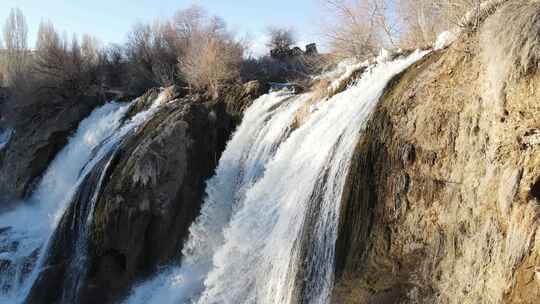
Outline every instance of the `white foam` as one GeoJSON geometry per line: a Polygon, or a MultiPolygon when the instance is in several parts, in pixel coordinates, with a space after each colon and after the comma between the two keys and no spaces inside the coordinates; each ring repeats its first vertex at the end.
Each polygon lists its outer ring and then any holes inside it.
{"type": "Polygon", "coordinates": [[[297,102],[283,103],[276,95],[268,95],[255,102],[248,110],[244,121],[229,144],[220,162],[216,176],[208,182],[206,199],[201,216],[191,228],[190,237],[184,249],[182,266],[168,268],[155,278],[136,287],[126,303],[254,303],[261,304],[290,303],[300,266],[307,273],[317,273],[306,282],[307,303],[327,303],[333,283],[334,246],[337,235],[337,218],[341,196],[353,152],[359,135],[389,80],[427,53],[417,51],[408,57],[393,61],[381,60],[365,72],[355,85],[320,104],[305,123],[284,139],[283,127],[292,121],[292,114],[309,96],[298,97],[297,102]],[[310,249],[306,261],[301,253],[303,227],[309,222],[310,249]],[[269,112],[271,108],[282,102],[280,109],[269,112]],[[270,108],[262,107],[265,103],[272,104],[270,108]]]}
{"type": "Polygon", "coordinates": [[[126,135],[137,128],[157,111],[163,98],[158,97],[152,106],[123,123],[122,120],[129,108],[128,104],[109,103],[95,110],[85,119],[80,123],[76,132],[69,140],[67,146],[62,149],[51,163],[42,178],[36,189],[28,201],[19,203],[19,207],[9,212],[0,215],[0,222],[3,227],[10,227],[10,230],[0,235],[0,245],[4,244],[17,243],[16,249],[4,253],[12,262],[10,269],[0,272],[0,300],[0,304],[22,302],[41,270],[42,265],[46,259],[46,249],[52,235],[74,194],[86,176],[99,161],[126,135]],[[24,280],[20,279],[23,274],[26,260],[37,251],[38,257],[34,267],[24,280]]]}
{"type": "Polygon", "coordinates": [[[245,193],[263,174],[267,163],[290,131],[289,126],[295,113],[303,103],[307,95],[293,96],[279,92],[274,92],[263,96],[256,100],[244,114],[243,122],[227,145],[220,160],[215,176],[208,181],[206,190],[207,196],[200,215],[196,221],[190,228],[190,236],[183,250],[183,264],[179,267],[172,267],[165,270],[155,278],[136,287],[127,302],[132,303],[184,303],[199,295],[205,287],[203,283],[208,272],[213,266],[212,257],[217,248],[221,246],[224,242],[222,231],[228,223],[233,212],[241,208],[245,193]]]}

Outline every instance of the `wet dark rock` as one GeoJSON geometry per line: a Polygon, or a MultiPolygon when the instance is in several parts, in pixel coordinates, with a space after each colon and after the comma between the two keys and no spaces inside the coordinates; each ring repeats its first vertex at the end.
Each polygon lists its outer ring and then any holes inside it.
{"type": "Polygon", "coordinates": [[[236,85],[226,88],[219,100],[226,104],[226,108],[229,113],[233,115],[239,115],[248,108],[251,104],[251,102],[260,96],[267,93],[270,89],[270,85],[256,80],[253,80],[241,85],[236,85]]]}
{"type": "Polygon", "coordinates": [[[132,281],[154,272],[158,266],[166,264],[177,258],[188,233],[188,228],[199,213],[204,196],[205,182],[212,174],[228,139],[235,125],[231,115],[227,113],[224,103],[205,104],[186,100],[177,100],[167,105],[150,120],[139,133],[131,137],[122,145],[119,158],[110,174],[109,180],[97,204],[91,230],[90,267],[86,288],[94,290],[106,290],[111,293],[111,298],[124,292],[132,281]]]}
{"type": "Polygon", "coordinates": [[[87,244],[87,220],[92,208],[94,194],[99,191],[101,174],[108,174],[104,171],[108,163],[114,159],[116,150],[114,150],[101,160],[85,179],[75,194],[68,208],[62,217],[47,248],[47,256],[36,281],[32,287],[28,296],[25,300],[26,303],[76,303],[80,302],[78,291],[86,274],[87,262],[85,251],[87,244]]]}
{"type": "Polygon", "coordinates": [[[27,105],[17,110],[20,114],[16,121],[3,121],[4,127],[14,128],[14,132],[8,145],[0,151],[0,212],[7,207],[8,202],[21,200],[31,192],[33,186],[38,180],[54,157],[66,144],[70,135],[75,131],[80,121],[86,117],[99,103],[99,99],[92,97],[86,97],[75,101],[71,100],[52,100],[44,106],[43,104],[33,104],[27,105]]]}
{"type": "MultiPolygon", "coordinates": [[[[212,175],[222,152],[237,122],[227,109],[228,105],[223,100],[215,102],[202,102],[200,97],[184,96],[180,88],[171,87],[164,90],[154,89],[136,100],[127,114],[131,116],[149,107],[153,100],[161,93],[162,105],[152,118],[123,140],[116,150],[93,169],[77,192],[54,234],[50,246],[45,268],[34,285],[28,298],[27,303],[111,303],[123,296],[133,282],[151,274],[161,266],[175,261],[187,236],[189,227],[199,213],[203,201],[206,180],[212,175]],[[96,193],[95,208],[92,208],[92,198],[96,193]],[[104,174],[103,182],[99,185],[100,175],[104,174]],[[91,214],[92,220],[85,225],[91,214]]],[[[255,93],[244,88],[242,92],[245,103],[255,93]]]]}
{"type": "Polygon", "coordinates": [[[9,267],[11,265],[11,261],[6,259],[0,259],[0,271],[6,271],[9,267]]]}

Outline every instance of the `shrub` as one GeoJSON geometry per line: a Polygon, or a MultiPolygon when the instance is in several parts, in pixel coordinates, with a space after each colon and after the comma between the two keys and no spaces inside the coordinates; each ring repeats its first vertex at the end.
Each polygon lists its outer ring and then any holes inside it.
{"type": "Polygon", "coordinates": [[[323,26],[323,31],[326,36],[332,51],[340,57],[354,57],[362,59],[376,55],[381,47],[391,47],[420,48],[433,45],[439,33],[447,30],[462,29],[475,29],[487,11],[494,7],[493,3],[501,3],[506,0],[402,0],[398,1],[382,0],[324,0],[325,9],[330,15],[330,21],[323,26]]]}
{"type": "Polygon", "coordinates": [[[184,57],[179,59],[179,67],[182,74],[185,79],[192,88],[199,90],[208,90],[212,97],[217,98],[219,94],[220,88],[224,83],[231,81],[239,77],[239,68],[243,57],[244,49],[243,45],[224,35],[216,34],[216,32],[211,30],[196,34],[190,44],[184,57]]]}
{"type": "Polygon", "coordinates": [[[137,24],[130,33],[128,37],[128,42],[126,46],[126,55],[128,63],[128,77],[134,91],[143,91],[150,87],[159,86],[169,86],[176,82],[176,67],[178,53],[172,25],[168,22],[155,21],[152,25],[144,24],[137,24]]]}

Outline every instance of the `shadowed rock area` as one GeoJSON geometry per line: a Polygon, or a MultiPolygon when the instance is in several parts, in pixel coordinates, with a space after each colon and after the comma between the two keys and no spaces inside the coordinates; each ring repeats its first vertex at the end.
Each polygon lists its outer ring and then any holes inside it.
{"type": "MultiPolygon", "coordinates": [[[[80,121],[87,116],[99,103],[99,99],[94,97],[82,97],[77,100],[64,100],[60,99],[52,100],[46,103],[35,103],[24,106],[17,109],[18,114],[16,119],[5,121],[0,120],[1,123],[14,130],[10,140],[4,148],[0,150],[0,205],[0,209],[7,207],[7,203],[22,199],[30,193],[33,186],[38,180],[54,157],[67,143],[70,135],[75,131],[80,121]]],[[[7,111],[4,107],[0,107],[0,111],[7,111]]],[[[7,98],[4,102],[8,104],[7,98]]],[[[0,119],[4,116],[0,114],[0,119]]]]}

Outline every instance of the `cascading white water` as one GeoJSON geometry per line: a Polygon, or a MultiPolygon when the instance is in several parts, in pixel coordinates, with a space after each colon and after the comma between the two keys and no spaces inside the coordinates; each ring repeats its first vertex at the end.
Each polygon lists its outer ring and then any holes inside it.
{"type": "Polygon", "coordinates": [[[213,252],[224,242],[222,231],[229,221],[234,209],[238,209],[244,198],[245,192],[263,175],[266,164],[272,157],[282,141],[287,137],[291,130],[290,125],[295,113],[306,99],[306,95],[294,96],[284,93],[276,92],[258,98],[244,114],[243,122],[227,145],[222,155],[215,175],[207,183],[207,197],[197,220],[190,228],[190,237],[183,250],[183,261],[181,266],[169,268],[154,279],[137,287],[129,300],[130,303],[180,303],[187,302],[201,293],[204,287],[203,283],[206,276],[213,266],[212,261],[213,252]]]}
{"type": "Polygon", "coordinates": [[[125,136],[144,122],[156,112],[163,99],[160,95],[148,109],[134,116],[126,122],[121,122],[130,106],[116,103],[109,103],[93,111],[90,116],[81,122],[74,136],[70,138],[68,145],[59,153],[51,163],[42,178],[38,186],[28,201],[20,203],[18,207],[12,211],[0,215],[0,224],[7,229],[0,234],[0,259],[9,261],[9,267],[0,272],[0,304],[7,303],[21,303],[39,274],[47,255],[48,243],[59,221],[72,197],[86,176],[99,161],[125,136]]]}
{"type": "Polygon", "coordinates": [[[0,216],[1,227],[9,227],[8,231],[0,235],[0,244],[7,246],[13,244],[14,248],[1,253],[1,258],[10,261],[10,267],[0,273],[0,303],[13,303],[20,294],[25,265],[31,257],[43,244],[52,233],[72,194],[76,187],[81,171],[91,158],[92,152],[102,141],[111,136],[118,126],[122,117],[126,111],[127,107],[116,103],[109,103],[91,112],[89,117],[83,120],[67,146],[58,154],[48,168],[30,199],[26,202],[22,202],[18,208],[0,216]]]}
{"type": "Polygon", "coordinates": [[[334,246],[337,235],[337,223],[341,197],[354,148],[369,116],[373,110],[390,79],[426,54],[426,52],[416,52],[407,57],[388,62],[381,56],[376,64],[368,68],[357,82],[345,91],[319,104],[304,124],[289,134],[285,129],[299,105],[310,96],[303,95],[286,104],[276,96],[268,95],[254,103],[246,113],[245,119],[230,142],[220,161],[217,173],[208,183],[206,200],[199,218],[191,228],[190,237],[184,248],[182,266],[166,269],[156,278],[135,288],[127,302],[131,304],[148,303],[232,303],[249,303],[266,304],[303,302],[308,303],[328,303],[333,282],[334,246]],[[282,104],[278,110],[270,111],[278,102],[282,104]],[[276,149],[275,153],[260,153],[261,149],[270,151],[276,149]],[[265,130],[279,130],[265,134],[265,130]]]}
{"type": "Polygon", "coordinates": [[[0,130],[0,150],[1,150],[8,144],[13,133],[13,130],[9,128],[8,129],[2,130],[0,130]]]}

